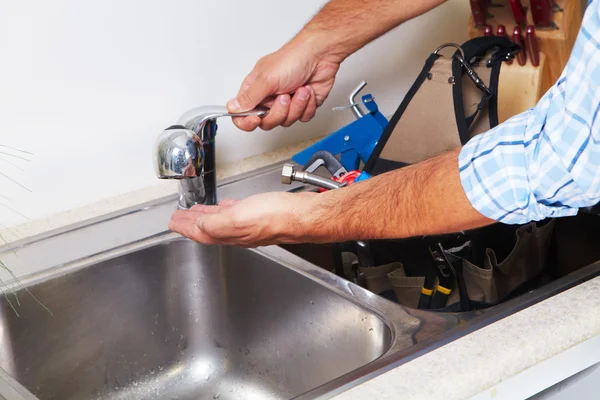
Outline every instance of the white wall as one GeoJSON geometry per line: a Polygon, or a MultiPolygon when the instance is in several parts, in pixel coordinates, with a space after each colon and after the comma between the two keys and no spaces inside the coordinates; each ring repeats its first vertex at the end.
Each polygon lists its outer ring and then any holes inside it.
{"type": "MultiPolygon", "coordinates": [[[[223,104],[236,93],[238,86],[259,57],[275,50],[293,36],[325,1],[321,0],[176,0],[87,0],[0,0],[0,143],[15,146],[36,153],[29,163],[0,154],[0,171],[32,189],[30,194],[0,175],[0,188],[1,202],[34,219],[158,183],[151,165],[151,146],[156,135],[185,111],[199,105],[223,104]],[[17,162],[27,170],[19,171],[2,159],[17,162]]],[[[440,8],[406,24],[357,53],[343,65],[333,92],[315,120],[283,130],[248,133],[235,130],[228,120],[221,122],[218,140],[218,162],[230,162],[282,146],[325,134],[342,126],[352,119],[350,112],[332,113],[331,106],[345,104],[347,94],[362,78],[368,81],[368,93],[373,93],[386,116],[392,113],[420,69],[428,53],[444,41],[466,41],[467,1],[451,0],[440,8]]],[[[22,217],[0,205],[0,224],[7,226],[26,221],[22,217]]]]}

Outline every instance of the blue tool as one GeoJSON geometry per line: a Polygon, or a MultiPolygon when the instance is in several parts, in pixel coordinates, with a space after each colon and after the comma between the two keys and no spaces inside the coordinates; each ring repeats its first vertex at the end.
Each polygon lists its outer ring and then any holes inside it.
{"type": "Polygon", "coordinates": [[[388,122],[384,115],[380,112],[371,94],[362,96],[362,102],[368,113],[364,112],[355,101],[355,97],[368,84],[363,81],[349,96],[349,106],[336,107],[332,110],[351,109],[357,119],[292,157],[293,161],[304,166],[317,151],[325,150],[340,157],[340,161],[347,171],[359,170],[361,161],[366,164],[388,122]]]}

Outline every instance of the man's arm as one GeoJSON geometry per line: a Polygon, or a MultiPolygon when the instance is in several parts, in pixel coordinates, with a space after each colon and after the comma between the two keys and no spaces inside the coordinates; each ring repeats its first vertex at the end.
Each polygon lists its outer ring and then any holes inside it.
{"type": "Polygon", "coordinates": [[[401,238],[413,236],[461,231],[489,224],[495,222],[483,216],[472,207],[462,188],[457,167],[458,150],[454,150],[429,160],[356,183],[347,187],[318,194],[266,193],[253,196],[241,201],[226,201],[218,206],[196,206],[190,211],[179,211],[175,213],[169,226],[173,230],[200,242],[213,244],[218,243],[252,246],[280,243],[300,243],[305,242],[322,243],[361,239],[401,238]]]}
{"type": "Polygon", "coordinates": [[[315,53],[333,57],[340,62],[370,42],[398,26],[402,23],[429,11],[445,2],[447,0],[424,0],[420,1],[400,0],[377,0],[373,1],[355,0],[330,0],[306,25],[291,42],[307,42],[315,49],[315,53]]]}
{"type": "Polygon", "coordinates": [[[248,76],[244,79],[236,97],[228,102],[227,106],[230,112],[237,112],[250,110],[260,104],[270,108],[269,114],[263,118],[256,117],[234,118],[234,123],[242,130],[251,131],[259,127],[264,130],[269,130],[277,126],[287,127],[298,121],[306,122],[313,118],[317,109],[327,98],[334,83],[336,74],[342,61],[369,42],[375,39],[409,19],[424,13],[446,1],[444,0],[330,0],[297,35],[279,50],[260,59],[248,76]]]}
{"type": "Polygon", "coordinates": [[[463,190],[457,167],[457,157],[460,150],[454,150],[428,160],[357,183],[344,190],[329,191],[313,198],[304,227],[300,230],[305,235],[322,242],[337,240],[401,238],[416,236],[454,232],[475,228],[496,222],[484,217],[472,207],[463,190]]]}

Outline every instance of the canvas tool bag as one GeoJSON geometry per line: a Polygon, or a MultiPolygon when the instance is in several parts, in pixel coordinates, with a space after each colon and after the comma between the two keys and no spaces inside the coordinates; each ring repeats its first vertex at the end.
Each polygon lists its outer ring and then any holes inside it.
{"type": "MultiPolygon", "coordinates": [[[[369,278],[364,280],[367,288],[409,307],[446,311],[466,311],[489,307],[503,301],[535,284],[545,268],[555,220],[519,225],[496,224],[471,231],[445,235],[392,240],[376,240],[368,242],[372,256],[372,271],[365,272],[365,266],[361,266],[360,273],[369,278]]],[[[521,49],[505,37],[477,37],[461,45],[451,44],[442,45],[427,58],[422,70],[391,119],[369,160],[365,164],[364,171],[376,175],[422,161],[465,144],[471,138],[490,129],[498,124],[498,87],[500,70],[503,62],[513,57],[521,49]]]]}

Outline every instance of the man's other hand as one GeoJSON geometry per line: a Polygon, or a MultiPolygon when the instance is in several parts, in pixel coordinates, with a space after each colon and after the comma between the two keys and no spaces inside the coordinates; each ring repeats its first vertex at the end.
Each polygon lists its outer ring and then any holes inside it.
{"type": "Polygon", "coordinates": [[[310,46],[292,41],[276,52],[266,56],[259,60],[251,72],[244,80],[236,97],[228,102],[227,107],[231,113],[247,111],[261,105],[270,108],[269,114],[262,118],[255,116],[233,118],[234,125],[245,131],[252,131],[259,127],[264,130],[270,130],[278,126],[287,127],[298,121],[307,122],[313,118],[317,109],[325,100],[331,91],[341,60],[314,52],[310,46]]]}
{"type": "Polygon", "coordinates": [[[174,212],[169,225],[169,229],[200,243],[209,244],[231,244],[246,247],[253,247],[278,243],[293,243],[306,241],[309,237],[303,231],[307,208],[316,193],[302,193],[296,194],[281,192],[257,194],[240,201],[230,200],[224,200],[215,206],[196,205],[189,210],[182,210],[174,212]]]}

